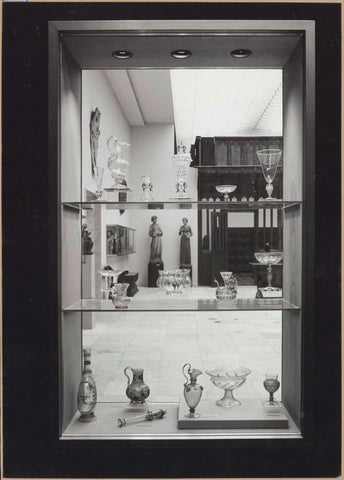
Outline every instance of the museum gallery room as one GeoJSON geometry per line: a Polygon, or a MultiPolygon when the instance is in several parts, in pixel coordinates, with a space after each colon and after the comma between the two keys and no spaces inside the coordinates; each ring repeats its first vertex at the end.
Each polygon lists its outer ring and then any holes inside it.
{"type": "Polygon", "coordinates": [[[58,44],[61,52],[60,91],[57,104],[57,127],[60,133],[60,191],[61,365],[61,438],[119,438],[301,438],[301,387],[302,251],[304,159],[302,122],[304,115],[304,35],[294,28],[287,33],[217,36],[158,37],[77,35],[65,33],[58,44]]]}

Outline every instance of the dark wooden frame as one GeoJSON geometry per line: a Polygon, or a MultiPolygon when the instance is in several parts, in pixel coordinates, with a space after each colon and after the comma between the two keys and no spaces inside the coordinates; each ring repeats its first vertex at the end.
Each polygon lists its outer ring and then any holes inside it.
{"type": "MultiPolygon", "coordinates": [[[[311,319],[307,326],[309,335],[303,346],[307,361],[306,366],[308,377],[304,389],[306,403],[310,408],[311,416],[305,419],[308,437],[298,442],[229,442],[198,442],[194,445],[175,444],[123,445],[111,442],[66,443],[57,441],[57,344],[56,309],[58,304],[56,282],[58,270],[56,263],[57,240],[56,181],[58,170],[54,162],[49,163],[50,171],[48,176],[45,155],[36,157],[36,162],[43,167],[40,173],[50,180],[49,189],[51,196],[49,216],[46,205],[33,195],[31,208],[49,220],[49,231],[28,211],[26,225],[39,231],[42,245],[49,239],[50,255],[44,250],[39,251],[31,250],[32,265],[25,263],[25,258],[20,255],[28,250],[17,248],[15,258],[9,246],[5,245],[7,256],[4,266],[4,274],[8,289],[4,298],[5,317],[3,322],[5,339],[4,358],[4,416],[4,476],[135,476],[165,476],[167,471],[174,476],[239,476],[243,475],[276,476],[339,476],[339,435],[340,391],[331,374],[339,375],[339,353],[338,260],[333,258],[328,247],[339,250],[339,207],[329,213],[328,206],[337,206],[338,181],[339,162],[335,161],[339,151],[338,137],[328,132],[333,142],[329,147],[322,137],[316,142],[320,152],[332,153],[331,171],[323,164],[317,163],[316,192],[327,199],[317,204],[316,231],[310,218],[304,233],[306,238],[317,235],[316,256],[317,275],[316,296],[308,289],[308,298],[315,298],[316,311],[315,323],[311,319]],[[13,264],[22,258],[21,268],[32,282],[21,297],[21,305],[15,306],[18,300],[13,264]],[[49,266],[50,288],[44,286],[45,299],[36,296],[32,286],[42,287],[42,278],[31,276],[40,261],[49,266]],[[23,323],[18,330],[14,322],[20,315],[33,321],[23,323]],[[23,345],[24,361],[18,362],[18,346],[23,345]],[[35,311],[30,304],[30,296],[37,299],[35,311]],[[317,374],[316,386],[312,370],[315,366],[317,374]],[[34,338],[30,334],[32,330],[41,334],[34,338]],[[330,179],[331,189],[325,188],[330,179]],[[251,468],[247,462],[249,454],[251,468]]],[[[325,72],[334,80],[330,92],[319,82],[318,92],[326,93],[327,99],[333,107],[331,117],[318,97],[318,127],[332,125],[338,135],[339,49],[335,34],[339,29],[340,5],[275,5],[261,6],[259,14],[266,18],[313,18],[317,21],[319,81],[325,72]],[[322,45],[326,45],[329,38],[333,39],[333,49],[324,53],[322,45]]],[[[4,78],[5,93],[17,85],[19,98],[29,86],[23,83],[29,72],[22,69],[23,77],[13,75],[9,87],[9,75],[15,71],[14,64],[9,64],[9,39],[12,39],[11,48],[18,53],[24,44],[22,36],[16,43],[14,30],[18,25],[20,14],[27,19],[22,29],[34,45],[34,25],[41,27],[47,19],[64,18],[90,16],[89,6],[48,6],[44,13],[41,5],[11,5],[5,8],[5,60],[9,68],[4,78]]],[[[16,175],[11,176],[8,169],[4,171],[4,198],[10,198],[14,190],[20,188],[24,193],[42,190],[42,178],[37,179],[30,184],[19,179],[17,174],[23,166],[19,155],[13,158],[13,168],[17,165],[16,175]]],[[[10,217],[20,212],[14,204],[4,209],[5,239],[16,242],[17,224],[13,229],[10,217]]],[[[143,5],[135,8],[135,14],[142,18],[152,15],[174,16],[172,9],[153,4],[151,9],[143,5]]],[[[242,5],[239,13],[234,6],[223,5],[216,10],[218,15],[233,15],[237,18],[250,16],[250,10],[242,5]]],[[[117,15],[129,18],[132,14],[128,4],[124,7],[119,4],[113,12],[110,5],[104,7],[100,16],[117,15]]],[[[14,118],[11,113],[3,127],[7,140],[4,146],[4,156],[17,150],[9,141],[13,138],[9,128],[14,118]]],[[[200,18],[214,15],[204,5],[198,7],[200,18]]],[[[306,266],[314,265],[314,249],[306,253],[306,266]]],[[[30,117],[35,109],[28,111],[24,102],[21,109],[25,119],[30,117]]],[[[33,62],[37,64],[43,60],[45,50],[40,46],[38,51],[43,57],[33,57],[33,62]]],[[[312,300],[303,305],[309,315],[313,312],[312,300]]],[[[315,203],[310,197],[307,201],[312,212],[315,203]]],[[[43,139],[39,146],[43,153],[47,146],[43,139]]],[[[4,109],[9,112],[9,103],[5,96],[4,109]]],[[[313,186],[313,178],[307,175],[306,182],[313,186]]],[[[41,89],[34,94],[36,99],[42,94],[41,89]]],[[[28,132],[33,130],[38,125],[29,125],[28,132]]],[[[54,146],[51,151],[52,159],[56,154],[54,146]]],[[[32,98],[26,98],[28,106],[32,98]]],[[[35,232],[31,241],[36,240],[35,232]]],[[[45,32],[41,40],[46,40],[45,32]]]]}

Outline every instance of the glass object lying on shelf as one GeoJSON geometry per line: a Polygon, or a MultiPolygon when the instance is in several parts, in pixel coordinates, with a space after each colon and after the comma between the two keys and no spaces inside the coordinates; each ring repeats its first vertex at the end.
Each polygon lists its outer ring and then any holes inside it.
{"type": "Polygon", "coordinates": [[[186,181],[188,174],[188,169],[191,162],[191,158],[189,154],[186,153],[186,147],[181,144],[178,147],[177,154],[173,155],[172,159],[174,168],[176,173],[178,183],[176,185],[176,191],[180,199],[181,198],[186,197],[186,193],[187,185],[186,181]]]}
{"type": "Polygon", "coordinates": [[[224,201],[229,201],[229,194],[235,191],[237,187],[237,185],[218,185],[214,188],[220,193],[223,193],[224,195],[224,201]]]}
{"type": "Polygon", "coordinates": [[[224,397],[216,401],[216,405],[223,407],[231,407],[240,406],[241,402],[234,398],[233,394],[233,390],[241,386],[246,380],[247,375],[251,374],[251,370],[245,367],[235,366],[228,368],[222,367],[212,370],[206,372],[210,377],[210,379],[214,385],[220,388],[225,390],[224,397]]]}
{"type": "Polygon", "coordinates": [[[278,149],[266,149],[264,150],[257,151],[257,155],[263,172],[264,177],[267,183],[266,188],[267,194],[268,192],[268,196],[265,200],[276,200],[272,196],[273,186],[272,182],[273,182],[276,174],[278,165],[282,154],[282,151],[278,149]]]}
{"type": "Polygon", "coordinates": [[[121,427],[131,424],[143,421],[152,421],[156,419],[162,419],[167,413],[167,411],[162,409],[152,411],[148,410],[143,414],[139,415],[135,415],[134,417],[124,418],[119,418],[117,421],[118,426],[121,427]]]}
{"type": "Polygon", "coordinates": [[[123,158],[123,151],[131,145],[120,141],[112,135],[107,139],[107,147],[110,152],[110,156],[108,158],[108,167],[115,182],[112,186],[112,188],[121,189],[125,189],[127,188],[125,180],[128,174],[129,170],[129,162],[123,158]]]}
{"type": "Polygon", "coordinates": [[[168,294],[175,293],[182,293],[183,290],[191,287],[190,269],[176,269],[174,270],[159,270],[159,276],[157,282],[157,286],[168,294]]]}
{"type": "Polygon", "coordinates": [[[135,253],[135,229],[130,228],[122,225],[106,225],[106,252],[107,256],[112,255],[125,255],[135,253]]]}
{"type": "Polygon", "coordinates": [[[267,265],[267,275],[268,285],[264,289],[264,291],[276,291],[281,289],[272,287],[272,265],[278,264],[283,258],[283,252],[275,251],[269,251],[267,252],[255,252],[255,256],[258,262],[262,264],[267,265]]]}

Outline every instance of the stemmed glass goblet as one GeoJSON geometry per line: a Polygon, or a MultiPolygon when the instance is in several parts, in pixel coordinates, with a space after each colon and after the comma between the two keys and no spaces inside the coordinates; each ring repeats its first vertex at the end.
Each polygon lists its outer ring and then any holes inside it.
{"type": "Polygon", "coordinates": [[[265,389],[269,394],[269,402],[267,402],[271,405],[278,405],[278,402],[274,400],[274,393],[279,389],[280,385],[277,374],[266,374],[265,376],[266,378],[263,384],[265,389]]]}
{"type": "Polygon", "coordinates": [[[263,172],[264,177],[267,183],[266,188],[267,194],[268,192],[268,197],[262,200],[277,200],[272,197],[273,185],[272,183],[275,177],[277,170],[278,165],[282,154],[282,151],[278,149],[266,149],[264,150],[257,151],[257,155],[263,172]]]}

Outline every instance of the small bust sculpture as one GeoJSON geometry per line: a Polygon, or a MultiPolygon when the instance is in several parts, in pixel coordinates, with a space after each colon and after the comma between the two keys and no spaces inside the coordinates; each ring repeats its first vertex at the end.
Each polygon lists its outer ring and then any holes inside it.
{"type": "Polygon", "coordinates": [[[82,229],[82,250],[84,255],[91,255],[93,254],[92,250],[94,243],[91,238],[91,232],[88,232],[87,229],[87,224],[83,224],[82,229]]]}

